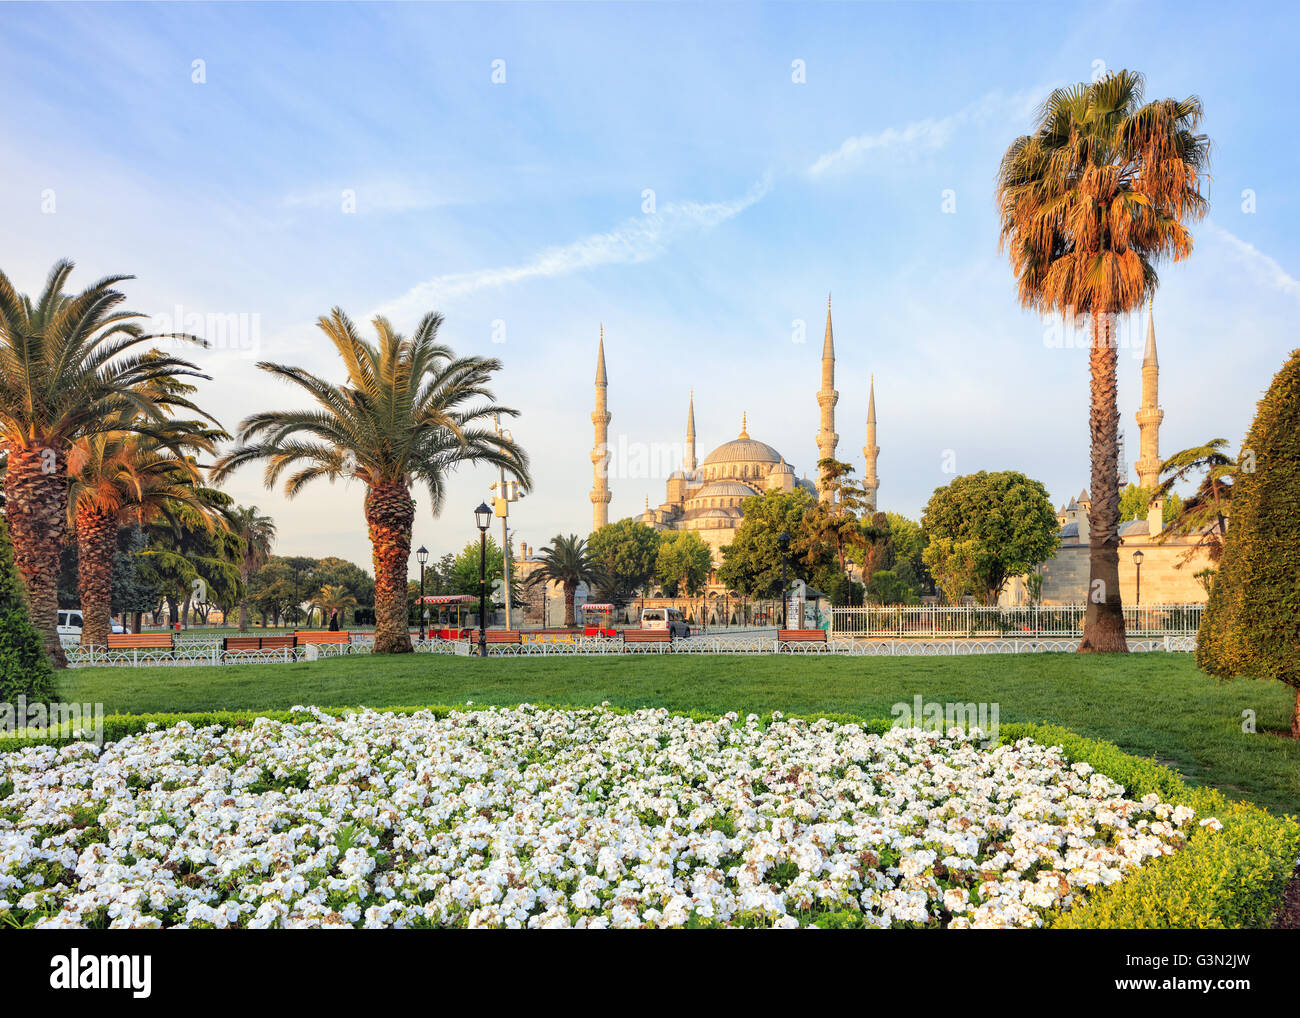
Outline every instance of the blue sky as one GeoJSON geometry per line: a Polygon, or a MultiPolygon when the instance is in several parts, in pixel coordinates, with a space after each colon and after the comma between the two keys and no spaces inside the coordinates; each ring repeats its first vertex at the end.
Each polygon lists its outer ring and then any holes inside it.
{"type": "MultiPolygon", "coordinates": [[[[1052,325],[1018,308],[1011,273],[998,251],[992,187],[999,156],[1050,88],[1125,66],[1146,74],[1148,97],[1201,95],[1214,148],[1210,211],[1190,260],[1164,269],[1154,311],[1162,359],[1163,453],[1221,436],[1237,446],[1270,379],[1295,344],[1300,303],[1296,132],[1281,130],[1297,91],[1297,15],[1280,5],[1093,4],[541,5],[0,5],[0,267],[31,293],[58,256],[75,258],[79,280],[130,271],[132,306],[151,315],[257,315],[256,351],[224,344],[197,357],[213,377],[202,397],[230,429],[246,414],[295,398],[253,367],[262,358],[339,374],[313,320],[337,303],[358,319],[382,310],[408,331],[426,309],[446,315],[443,337],[458,350],[501,357],[498,398],[522,411],[512,430],[534,457],[537,490],[512,512],[516,532],[532,545],[590,525],[591,382],[598,328],[605,325],[613,444],[680,443],[689,391],[694,387],[700,456],[737,433],[745,411],[751,435],[777,447],[802,474],[814,466],[820,345],[828,290],[834,293],[840,456],[860,466],[868,377],[876,376],[882,507],[918,516],[951,450],[958,471],[1020,468],[1064,501],[1088,483],[1086,351],[1045,342],[1052,325]]],[[[250,468],[230,482],[231,493],[276,515],[281,553],[340,554],[369,566],[359,484],[317,487],[289,503],[250,468]]],[[[444,516],[433,520],[423,496],[414,539],[439,553],[463,546],[493,473],[467,469],[456,477],[444,516]]],[[[1131,462],[1136,456],[1141,327],[1121,357],[1121,409],[1131,462]]],[[[663,477],[614,472],[613,519],[663,499],[663,477]]]]}

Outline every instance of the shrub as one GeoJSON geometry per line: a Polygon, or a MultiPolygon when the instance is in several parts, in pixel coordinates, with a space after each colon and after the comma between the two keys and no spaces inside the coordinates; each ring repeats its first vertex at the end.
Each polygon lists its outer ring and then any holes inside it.
{"type": "Polygon", "coordinates": [[[1291,734],[1300,739],[1300,530],[1296,529],[1300,513],[1300,350],[1295,350],[1274,379],[1259,406],[1242,451],[1243,462],[1233,486],[1232,513],[1221,559],[1198,636],[1197,665],[1208,673],[1225,679],[1237,675],[1282,681],[1296,689],[1296,703],[1292,713],[1291,734]]]}
{"type": "Polygon", "coordinates": [[[0,702],[14,704],[19,696],[24,696],[30,701],[48,702],[54,699],[53,669],[44,651],[42,639],[29,617],[24,590],[15,567],[13,550],[6,521],[0,517],[0,702]]]}

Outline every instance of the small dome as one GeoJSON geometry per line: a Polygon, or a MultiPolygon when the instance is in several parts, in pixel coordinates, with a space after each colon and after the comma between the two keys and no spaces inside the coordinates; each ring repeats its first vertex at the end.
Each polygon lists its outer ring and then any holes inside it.
{"type": "Polygon", "coordinates": [[[770,474],[787,474],[792,475],[795,473],[793,468],[783,460],[770,470],[770,474]]]}

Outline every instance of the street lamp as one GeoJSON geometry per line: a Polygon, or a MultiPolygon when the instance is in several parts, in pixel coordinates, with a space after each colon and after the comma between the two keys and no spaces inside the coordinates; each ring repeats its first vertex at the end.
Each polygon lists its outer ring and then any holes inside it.
{"type": "Polygon", "coordinates": [[[782,629],[788,628],[787,614],[788,610],[788,600],[786,595],[787,581],[787,564],[788,554],[791,538],[788,532],[784,530],[776,537],[782,560],[782,581],[781,586],[782,608],[782,629]]]}
{"type": "Polygon", "coordinates": [[[486,642],[486,535],[491,521],[492,509],[482,502],[479,507],[474,511],[477,525],[480,532],[480,623],[479,631],[478,652],[479,657],[487,657],[486,642]]]}
{"type": "Polygon", "coordinates": [[[424,599],[425,593],[425,569],[429,554],[426,547],[422,546],[416,550],[416,557],[420,567],[420,588],[419,611],[420,631],[419,642],[425,642],[426,634],[426,611],[424,599]]]}
{"type": "Polygon", "coordinates": [[[1136,589],[1135,604],[1140,606],[1140,572],[1141,566],[1144,556],[1142,550],[1134,550],[1132,558],[1136,568],[1136,589]]]}

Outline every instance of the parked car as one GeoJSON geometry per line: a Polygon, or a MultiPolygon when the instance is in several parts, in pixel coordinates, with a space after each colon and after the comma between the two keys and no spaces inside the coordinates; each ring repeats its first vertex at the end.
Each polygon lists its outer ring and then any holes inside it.
{"type": "Polygon", "coordinates": [[[690,633],[689,626],[679,609],[671,608],[660,608],[643,608],[641,615],[641,628],[649,630],[668,630],[671,638],[684,637],[689,637],[690,633]]]}
{"type": "MultiPolygon", "coordinates": [[[[84,623],[82,614],[79,609],[67,609],[58,611],[57,633],[61,636],[72,636],[77,637],[81,635],[84,623]]],[[[111,632],[115,634],[122,634],[129,633],[129,629],[115,620],[111,620],[111,632]]]]}

